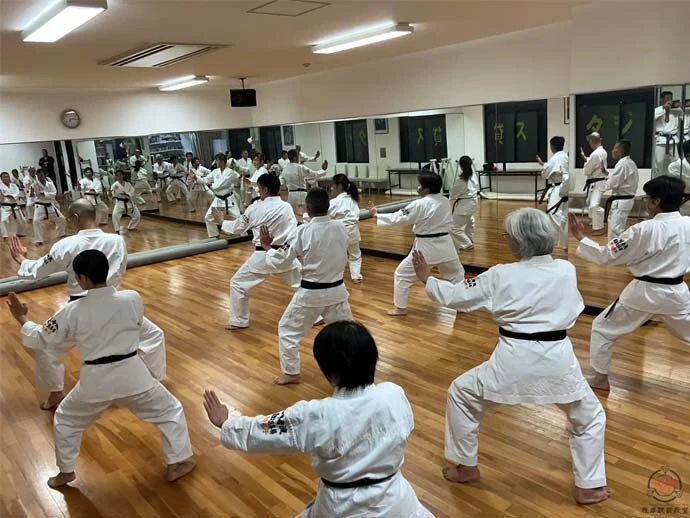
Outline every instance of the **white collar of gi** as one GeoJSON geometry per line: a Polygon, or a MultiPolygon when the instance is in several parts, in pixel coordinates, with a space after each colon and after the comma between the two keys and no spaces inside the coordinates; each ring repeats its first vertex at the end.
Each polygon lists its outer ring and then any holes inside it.
{"type": "Polygon", "coordinates": [[[105,296],[114,294],[116,292],[116,288],[111,286],[108,286],[100,288],[95,288],[88,291],[86,296],[88,297],[105,296]]]}
{"type": "Polygon", "coordinates": [[[311,217],[311,222],[320,222],[329,221],[331,220],[330,216],[326,215],[322,215],[324,216],[315,216],[311,217]]]}
{"type": "Polygon", "coordinates": [[[540,256],[534,256],[528,259],[524,259],[519,262],[540,263],[548,263],[553,262],[553,259],[551,255],[542,255],[540,256]]]}
{"type": "Polygon", "coordinates": [[[87,229],[81,230],[77,233],[80,235],[97,234],[104,234],[103,230],[96,228],[92,229],[87,229]]]}
{"type": "Polygon", "coordinates": [[[269,196],[263,199],[265,200],[262,201],[267,202],[271,202],[282,201],[282,198],[278,195],[276,196],[269,196]]]}
{"type": "Polygon", "coordinates": [[[342,388],[336,387],[333,396],[334,398],[343,399],[359,397],[370,391],[374,389],[375,385],[373,384],[363,387],[359,387],[355,389],[342,388]]]}
{"type": "Polygon", "coordinates": [[[674,211],[676,212],[663,212],[656,215],[653,219],[657,220],[668,219],[676,219],[682,217],[679,211],[674,211]]]}

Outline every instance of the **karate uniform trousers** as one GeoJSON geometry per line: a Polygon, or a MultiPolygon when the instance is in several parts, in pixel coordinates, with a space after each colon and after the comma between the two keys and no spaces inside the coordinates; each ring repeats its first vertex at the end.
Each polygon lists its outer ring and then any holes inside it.
{"type": "Polygon", "coordinates": [[[567,192],[563,193],[562,188],[563,184],[559,185],[551,185],[547,199],[547,213],[553,224],[557,232],[557,246],[567,249],[568,243],[569,230],[568,223],[568,201],[561,202],[561,198],[569,196],[567,192]]]}
{"type": "Polygon", "coordinates": [[[453,204],[453,224],[451,230],[451,236],[456,249],[461,250],[472,248],[475,229],[475,221],[474,214],[476,213],[478,202],[477,198],[461,198],[452,202],[453,204]]]}
{"type": "Polygon", "coordinates": [[[214,207],[227,215],[230,215],[234,218],[240,218],[240,207],[237,195],[233,191],[225,200],[214,195],[212,202],[208,208],[204,218],[209,238],[218,237],[220,233],[212,215],[214,207]]]}
{"type": "Polygon", "coordinates": [[[191,205],[189,202],[189,191],[186,184],[182,180],[171,178],[168,186],[166,190],[166,196],[168,201],[171,202],[178,200],[180,200],[182,196],[187,202],[191,209],[191,205]]]}
{"type": "Polygon", "coordinates": [[[103,202],[101,198],[101,194],[95,196],[87,193],[85,193],[84,198],[91,203],[96,207],[96,225],[103,225],[107,224],[108,220],[108,216],[109,210],[108,206],[103,202]]]}
{"type": "Polygon", "coordinates": [[[360,247],[361,235],[358,226],[356,225],[348,229],[348,247],[347,251],[348,261],[351,279],[354,281],[359,281],[363,279],[361,272],[362,264],[362,253],[360,247]]]}
{"type": "Polygon", "coordinates": [[[26,235],[26,220],[23,212],[21,206],[17,205],[13,207],[7,206],[0,206],[0,235],[3,239],[8,237],[12,237],[16,235],[22,236],[26,235]]]}
{"type": "Polygon", "coordinates": [[[627,200],[616,200],[611,203],[611,207],[608,216],[608,240],[610,241],[614,238],[620,236],[628,227],[627,221],[630,213],[634,206],[634,199],[627,200]]]}
{"type": "Polygon", "coordinates": [[[153,191],[151,186],[149,182],[145,180],[137,180],[134,184],[135,193],[134,194],[134,200],[137,205],[144,205],[147,203],[143,196],[144,193],[151,195],[153,198],[153,191]]]}
{"type": "Polygon", "coordinates": [[[305,189],[304,191],[289,191],[288,193],[287,202],[292,206],[296,213],[304,212],[306,205],[306,197],[307,193],[305,189]]]}
{"type": "Polygon", "coordinates": [[[605,210],[601,206],[602,195],[606,188],[606,180],[602,180],[591,184],[588,196],[588,213],[591,220],[592,229],[596,231],[603,230],[605,221],[604,222],[605,210]]]}
{"type": "Polygon", "coordinates": [[[112,218],[113,226],[116,232],[121,231],[121,220],[124,215],[129,216],[130,220],[127,229],[132,230],[138,227],[141,217],[140,211],[136,204],[131,200],[128,201],[125,207],[125,202],[114,197],[113,198],[114,204],[112,218]]]}
{"type": "Polygon", "coordinates": [[[189,191],[189,195],[188,202],[192,210],[201,212],[202,211],[207,211],[210,203],[215,198],[210,190],[199,184],[193,184],[189,191]]]}
{"type": "Polygon", "coordinates": [[[35,205],[33,222],[34,240],[36,244],[45,242],[45,221],[48,220],[54,223],[56,227],[56,234],[58,238],[66,236],[66,220],[60,211],[56,203],[49,204],[37,201],[35,205]]]}

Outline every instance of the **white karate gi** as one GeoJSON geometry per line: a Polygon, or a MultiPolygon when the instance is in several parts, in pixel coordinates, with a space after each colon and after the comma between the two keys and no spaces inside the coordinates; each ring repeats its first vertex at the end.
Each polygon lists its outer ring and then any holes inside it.
{"type": "Polygon", "coordinates": [[[452,209],[452,221],[451,236],[455,246],[459,250],[471,248],[473,244],[475,225],[475,220],[474,215],[476,212],[478,204],[479,182],[474,170],[472,176],[467,182],[458,174],[452,187],[450,193],[450,201],[452,209]]]}
{"type": "Polygon", "coordinates": [[[98,179],[101,183],[103,191],[103,196],[107,197],[109,192],[111,188],[112,182],[111,176],[109,171],[102,169],[98,168],[94,173],[94,178],[98,179]]]}
{"type": "Polygon", "coordinates": [[[135,175],[134,181],[135,195],[135,203],[138,205],[145,205],[146,201],[143,197],[143,193],[147,193],[153,196],[153,190],[149,181],[149,171],[142,167],[136,173],[132,173],[135,175]]]}
{"type": "MultiPolygon", "coordinates": [[[[101,414],[113,404],[126,407],[141,419],[157,426],[163,435],[163,447],[168,464],[181,462],[193,456],[183,409],[179,401],[161,384],[153,378],[140,358],[135,355],[127,359],[100,365],[85,364],[81,367],[79,381],[57,408],[54,419],[54,429],[57,466],[62,473],[75,472],[83,433],[101,414]]],[[[127,290],[119,292],[113,287],[90,289],[84,298],[67,304],[42,325],[30,321],[23,325],[21,332],[24,347],[60,357],[76,344],[84,361],[91,361],[110,356],[128,354],[136,351],[140,335],[144,309],[140,296],[135,291],[127,290]]]]}
{"type": "Polygon", "coordinates": [[[212,171],[200,165],[197,169],[191,169],[188,176],[187,181],[189,188],[189,204],[193,210],[205,211],[214,197],[207,184],[207,178],[211,173],[212,171]]]}
{"type": "Polygon", "coordinates": [[[144,155],[140,155],[138,158],[136,155],[131,155],[129,158],[129,164],[130,168],[134,167],[138,160],[141,164],[142,168],[146,168],[145,167],[148,161],[146,157],[144,155]]]}
{"type": "Polygon", "coordinates": [[[412,260],[412,253],[415,249],[421,251],[430,267],[437,267],[442,278],[455,282],[462,280],[464,276],[464,268],[460,262],[452,239],[449,234],[452,227],[452,219],[450,203],[441,193],[427,195],[409,203],[407,207],[392,214],[377,214],[377,225],[382,226],[388,226],[414,224],[413,231],[416,236],[409,254],[397,267],[394,278],[394,303],[397,308],[406,309],[411,286],[415,283],[417,279],[412,260]],[[421,237],[435,234],[445,234],[438,237],[421,237]]]}
{"type": "Polygon", "coordinates": [[[285,158],[286,159],[280,158],[279,158],[277,162],[278,167],[281,172],[282,172],[287,165],[291,163],[289,159],[285,158]]]}
{"type": "Polygon", "coordinates": [[[166,195],[169,202],[180,200],[183,196],[190,209],[192,208],[189,202],[189,190],[184,180],[185,178],[184,166],[178,164],[174,169],[171,165],[170,178],[170,182],[166,190],[166,195]]]}
{"type": "Polygon", "coordinates": [[[316,497],[299,517],[306,518],[344,517],[391,518],[425,518],[434,516],[420,504],[413,489],[401,473],[406,443],[414,428],[414,420],[411,408],[402,388],[392,383],[388,382],[351,390],[336,389],[332,397],[319,400],[303,401],[270,416],[232,417],[222,425],[221,440],[225,447],[241,451],[272,454],[306,453],[312,455],[312,465],[316,473],[326,481],[338,483],[352,482],[367,478],[380,480],[393,475],[391,478],[374,485],[345,489],[330,487],[321,482],[316,497]]]}
{"type": "Polygon", "coordinates": [[[328,215],[335,220],[339,220],[343,222],[348,233],[348,241],[347,256],[352,280],[362,280],[361,268],[362,266],[362,255],[359,244],[361,240],[361,237],[358,225],[360,209],[358,203],[352,199],[350,195],[346,193],[340,193],[334,198],[330,200],[328,215]]]}
{"type": "Polygon", "coordinates": [[[281,184],[285,185],[288,190],[288,195],[287,202],[296,210],[303,211],[305,206],[305,202],[307,191],[307,180],[315,180],[324,176],[328,173],[324,170],[316,171],[297,163],[288,163],[282,170],[280,177],[281,184]]]}
{"type": "Polygon", "coordinates": [[[17,235],[24,236],[26,231],[26,220],[23,211],[19,204],[21,191],[18,186],[14,183],[6,185],[0,181],[0,235],[3,239],[17,235]]]}
{"type": "Polygon", "coordinates": [[[273,196],[257,202],[248,207],[245,213],[237,219],[223,222],[222,227],[223,232],[239,235],[243,234],[250,230],[253,232],[253,244],[256,250],[235,273],[230,281],[230,312],[228,325],[238,327],[249,327],[250,320],[249,293],[252,289],[260,285],[273,273],[278,273],[285,283],[294,288],[298,288],[300,281],[300,263],[296,260],[279,268],[275,268],[268,265],[265,258],[266,252],[261,248],[259,230],[261,226],[266,225],[273,239],[273,246],[278,247],[282,246],[288,237],[297,226],[297,221],[290,205],[285,202],[278,196],[273,196]]]}
{"type": "Polygon", "coordinates": [[[547,205],[546,212],[549,216],[558,234],[558,246],[566,248],[568,240],[568,198],[570,186],[569,173],[569,159],[568,154],[562,150],[557,152],[543,165],[542,176],[549,184],[547,195],[547,205]]]}
{"type": "Polygon", "coordinates": [[[302,225],[294,229],[280,249],[273,249],[265,253],[266,264],[273,270],[279,272],[293,265],[298,258],[302,265],[302,282],[285,311],[279,323],[279,353],[282,373],[293,375],[300,375],[300,344],[318,317],[322,316],[327,324],[332,322],[353,319],[348,300],[349,295],[345,286],[342,282],[347,259],[348,234],[343,222],[332,219],[328,215],[311,218],[310,224],[302,225]],[[305,283],[327,284],[340,282],[339,286],[325,287],[307,287],[305,283]]]}
{"type": "Polygon", "coordinates": [[[130,221],[127,227],[129,230],[136,229],[140,221],[141,216],[140,211],[133,199],[135,196],[135,189],[130,182],[124,181],[122,183],[116,181],[112,186],[111,190],[114,204],[112,216],[113,226],[116,232],[120,232],[121,228],[120,222],[124,214],[130,217],[130,221]]]}
{"type": "Polygon", "coordinates": [[[165,191],[167,194],[167,188],[169,185],[170,179],[170,175],[173,170],[173,165],[163,160],[162,164],[158,164],[158,162],[154,162],[153,167],[153,172],[154,178],[156,182],[156,187],[158,194],[158,201],[160,201],[160,193],[165,191]]]}
{"type": "Polygon", "coordinates": [[[237,172],[227,166],[222,172],[218,167],[206,177],[206,184],[209,185],[214,197],[205,215],[205,221],[208,235],[210,238],[219,236],[219,231],[212,214],[213,208],[223,211],[227,215],[237,219],[240,215],[240,208],[235,189],[240,178],[237,172]]]}
{"type": "Polygon", "coordinates": [[[94,177],[91,181],[84,176],[79,183],[81,192],[83,197],[96,207],[96,225],[107,224],[109,208],[102,200],[103,192],[102,182],[94,177]]]}
{"type": "MultiPolygon", "coordinates": [[[[680,157],[669,165],[667,175],[682,179],[686,185],[685,193],[690,194],[690,162],[687,158],[683,158],[682,163],[680,157]]],[[[686,201],[680,208],[680,213],[686,216],[690,216],[690,201],[686,201]]]]}
{"type": "Polygon", "coordinates": [[[317,159],[316,155],[308,155],[300,150],[299,155],[299,160],[301,164],[305,163],[306,162],[311,162],[316,160],[317,159]]]}
{"type": "Polygon", "coordinates": [[[47,177],[44,185],[37,179],[32,186],[36,197],[35,203],[33,223],[34,239],[35,244],[43,243],[45,240],[45,221],[49,220],[55,224],[57,237],[60,238],[66,235],[66,220],[60,211],[59,206],[56,200],[57,190],[52,181],[47,177]]]}
{"type": "Polygon", "coordinates": [[[31,222],[33,219],[35,208],[35,200],[36,200],[34,188],[35,183],[37,183],[37,179],[35,175],[33,176],[27,173],[27,174],[22,181],[24,186],[24,190],[26,195],[26,216],[28,221],[31,222]]]}
{"type": "MultiPolygon", "coordinates": [[[[47,255],[37,260],[23,260],[17,273],[20,278],[38,280],[44,278],[51,274],[63,271],[67,273],[67,288],[71,299],[83,297],[87,292],[80,287],[72,266],[73,259],[82,251],[93,249],[101,251],[108,258],[109,268],[107,285],[118,289],[123,279],[127,263],[127,252],[125,240],[117,234],[106,233],[99,229],[81,230],[76,234],[63,239],[55,243],[47,255]]],[[[166,362],[165,339],[163,331],[145,317],[142,324],[139,345],[140,355],[154,377],[159,380],[164,379],[166,374],[166,362]]],[[[61,358],[36,352],[36,370],[37,384],[41,389],[53,392],[62,391],[64,387],[64,367],[61,358]]]]}
{"type": "MultiPolygon", "coordinates": [[[[605,181],[601,180],[591,184],[586,199],[589,216],[592,221],[592,229],[601,231],[604,227],[604,210],[601,206],[601,200],[602,194],[605,190],[605,181]]],[[[598,146],[590,155],[584,165],[583,172],[587,180],[600,179],[605,179],[607,175],[606,171],[608,155],[603,146],[598,146]]]]}
{"type": "MultiPolygon", "coordinates": [[[[449,388],[446,417],[445,457],[453,463],[476,467],[478,460],[478,431],[485,411],[497,404],[557,404],[567,415],[571,425],[570,442],[576,486],[580,488],[598,488],[606,485],[604,457],[605,412],[583,375],[569,338],[555,341],[544,341],[510,338],[500,335],[495,349],[490,359],[455,379],[449,388]]],[[[495,266],[477,277],[455,284],[430,277],[425,289],[430,298],[445,306],[465,311],[482,309],[491,312],[500,327],[515,333],[536,333],[571,329],[584,308],[583,300],[577,288],[576,269],[571,263],[548,256],[535,257],[515,263],[495,266]]]]}
{"type": "MultiPolygon", "coordinates": [[[[577,256],[600,265],[626,265],[634,277],[675,278],[690,272],[690,217],[681,216],[679,212],[659,213],[652,219],[634,225],[606,245],[600,246],[589,238],[583,239],[577,249],[577,256]]],[[[617,300],[596,317],[593,323],[590,348],[591,365],[597,373],[608,374],[610,368],[613,345],[618,338],[632,332],[654,316],[663,322],[671,334],[676,336],[690,345],[690,292],[686,283],[664,285],[635,279],[628,284],[617,300]]]]}
{"type": "Polygon", "coordinates": [[[240,176],[240,196],[243,208],[247,207],[251,201],[252,196],[250,186],[244,181],[244,177],[251,178],[255,170],[252,158],[241,158],[235,162],[235,166],[240,176]]]}
{"type": "Polygon", "coordinates": [[[248,207],[252,203],[256,201],[260,198],[260,195],[258,187],[258,179],[263,175],[269,173],[265,166],[258,169],[254,169],[249,179],[249,183],[247,185],[247,189],[245,199],[245,207],[248,207]]]}
{"type": "MultiPolygon", "coordinates": [[[[614,170],[609,176],[605,184],[607,189],[612,190],[612,198],[618,196],[636,196],[639,181],[637,164],[628,156],[623,156],[616,164],[614,170]]],[[[608,199],[607,204],[610,208],[608,216],[608,239],[610,240],[621,235],[628,228],[627,221],[628,217],[634,205],[634,198],[630,199],[617,199],[612,202],[608,199]]]]}
{"type": "Polygon", "coordinates": [[[654,112],[655,141],[653,170],[655,176],[665,174],[668,168],[669,163],[675,158],[678,143],[680,119],[673,109],[668,113],[668,122],[666,119],[666,113],[663,106],[657,106],[654,112]]]}

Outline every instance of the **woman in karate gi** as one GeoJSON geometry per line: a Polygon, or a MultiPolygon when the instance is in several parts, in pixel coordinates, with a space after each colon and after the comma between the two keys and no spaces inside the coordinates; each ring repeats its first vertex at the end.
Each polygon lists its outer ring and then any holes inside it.
{"type": "Polygon", "coordinates": [[[458,250],[471,250],[474,246],[473,242],[475,226],[475,215],[478,204],[479,183],[472,164],[472,159],[468,156],[463,156],[459,159],[460,173],[455,180],[450,193],[450,200],[452,208],[453,222],[451,232],[451,236],[455,245],[458,250]]]}
{"type": "Polygon", "coordinates": [[[418,278],[425,283],[428,296],[442,305],[463,311],[484,310],[491,313],[499,326],[499,339],[490,359],[454,380],[449,388],[446,413],[445,458],[454,465],[443,470],[445,478],[452,482],[464,483],[479,480],[478,457],[479,426],[487,410],[499,404],[556,404],[565,412],[570,423],[570,442],[575,482],[575,501],[580,504],[592,504],[608,498],[604,453],[606,420],[604,410],[584,377],[567,334],[584,308],[583,300],[577,288],[576,270],[570,262],[550,257],[557,235],[547,214],[533,208],[523,208],[508,215],[505,226],[509,246],[519,262],[495,266],[477,277],[456,283],[436,279],[430,275],[430,269],[421,251],[415,251],[414,262],[418,278]]]}
{"type": "Polygon", "coordinates": [[[129,181],[125,180],[124,172],[119,168],[115,175],[116,179],[111,188],[114,203],[112,215],[113,226],[116,233],[120,234],[121,230],[120,222],[123,216],[127,216],[131,219],[126,230],[136,230],[141,218],[140,210],[134,202],[133,198],[135,195],[135,188],[129,181]]]}
{"type": "Polygon", "coordinates": [[[211,422],[221,430],[221,442],[227,448],[241,451],[282,455],[290,453],[306,453],[312,455],[312,466],[321,479],[316,497],[299,516],[303,518],[339,517],[398,518],[425,518],[434,516],[419,502],[413,489],[401,472],[407,440],[414,428],[414,419],[410,405],[401,386],[388,382],[375,385],[374,381],[378,352],[374,339],[365,327],[355,322],[342,321],[327,325],[315,338],[313,349],[314,356],[322,372],[334,389],[333,396],[321,400],[301,401],[286,409],[269,416],[244,417],[222,404],[215,393],[207,390],[204,395],[204,406],[211,422]]]}

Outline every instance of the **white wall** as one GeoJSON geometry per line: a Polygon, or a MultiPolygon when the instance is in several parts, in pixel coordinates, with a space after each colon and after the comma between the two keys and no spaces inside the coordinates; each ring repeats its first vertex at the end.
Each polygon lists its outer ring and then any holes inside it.
{"type": "MultiPolygon", "coordinates": [[[[78,156],[85,160],[90,160],[90,167],[95,170],[99,169],[98,168],[98,163],[95,145],[95,143],[92,139],[87,141],[73,142],[73,145],[76,144],[76,147],[75,151],[77,152],[78,156]]],[[[82,166],[87,168],[88,164],[86,163],[82,166]]],[[[79,178],[81,178],[80,170],[79,173],[79,178]]],[[[74,160],[79,160],[76,156],[74,160]]]]}
{"type": "Polygon", "coordinates": [[[28,166],[38,168],[38,163],[42,155],[41,150],[48,149],[51,156],[55,156],[53,143],[48,141],[42,142],[35,142],[23,144],[0,144],[0,171],[5,171],[10,172],[12,168],[21,170],[21,166],[28,166]]]}

